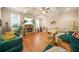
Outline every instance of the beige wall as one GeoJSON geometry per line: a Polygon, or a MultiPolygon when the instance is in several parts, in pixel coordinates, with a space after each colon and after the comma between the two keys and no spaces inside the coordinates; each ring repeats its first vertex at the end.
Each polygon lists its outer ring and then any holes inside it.
{"type": "Polygon", "coordinates": [[[0,19],[1,17],[1,7],[0,9],[0,19]]]}
{"type": "Polygon", "coordinates": [[[3,7],[2,10],[1,14],[2,20],[2,25],[5,26],[5,23],[8,22],[10,26],[11,13],[12,14],[20,15],[20,19],[22,23],[24,19],[24,15],[16,11],[11,10],[7,8],[3,7]]]}
{"type": "Polygon", "coordinates": [[[79,30],[79,7],[78,9],[78,32],[79,30]]]}
{"type": "MultiPolygon", "coordinates": [[[[72,28],[72,23],[75,19],[76,21],[77,19],[78,18],[78,23],[79,25],[79,17],[78,17],[77,16],[77,12],[75,11],[63,12],[62,10],[61,15],[58,15],[58,16],[51,19],[46,16],[42,15],[36,16],[37,19],[38,17],[41,21],[41,25],[39,26],[46,27],[49,29],[52,29],[56,27],[64,28],[68,30],[71,30],[72,28]],[[51,24],[51,23],[55,18],[57,22],[56,24],[51,24]]],[[[10,10],[11,9],[6,8],[2,8],[1,13],[2,21],[3,27],[7,21],[10,25],[10,17],[11,13],[16,14],[21,16],[20,20],[21,18],[21,24],[24,20],[24,15],[18,12],[10,10]]],[[[78,11],[78,16],[79,14],[79,9],[78,11]]]]}
{"type": "Polygon", "coordinates": [[[70,14],[69,12],[69,14],[65,14],[61,15],[61,16],[58,22],[57,23],[57,27],[64,29],[71,30],[72,30],[72,24],[74,20],[78,20],[76,18],[76,14],[74,13],[70,14]]]}
{"type": "Polygon", "coordinates": [[[63,12],[62,13],[62,14],[57,16],[56,18],[52,19],[54,18],[51,19],[46,17],[47,18],[43,17],[45,18],[42,17],[42,21],[40,22],[42,22],[42,26],[48,27],[48,29],[52,29],[56,27],[57,27],[68,30],[72,30],[72,24],[74,20],[77,20],[77,15],[76,11],[71,11],[73,12],[67,12],[69,13],[63,12]],[[55,19],[56,19],[56,24],[51,24],[51,22],[55,19]]]}

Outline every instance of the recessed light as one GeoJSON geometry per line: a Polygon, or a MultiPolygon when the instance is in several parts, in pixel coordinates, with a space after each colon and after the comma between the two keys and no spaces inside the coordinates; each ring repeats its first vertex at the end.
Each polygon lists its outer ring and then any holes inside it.
{"type": "Polygon", "coordinates": [[[66,11],[70,11],[70,8],[67,8],[66,11]]]}
{"type": "Polygon", "coordinates": [[[43,11],[41,12],[44,14],[47,12],[43,11]]]}

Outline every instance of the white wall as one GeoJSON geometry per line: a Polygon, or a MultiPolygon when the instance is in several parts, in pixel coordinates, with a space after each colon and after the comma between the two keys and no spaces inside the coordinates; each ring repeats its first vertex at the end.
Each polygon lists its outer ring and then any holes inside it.
{"type": "Polygon", "coordinates": [[[22,23],[24,19],[24,15],[16,11],[11,10],[7,8],[3,7],[1,13],[2,21],[2,25],[5,26],[5,23],[8,22],[10,26],[11,13],[12,14],[20,15],[20,19],[22,23]]]}
{"type": "Polygon", "coordinates": [[[76,14],[64,14],[62,15],[61,16],[61,17],[58,22],[57,25],[57,27],[62,28],[63,30],[63,28],[68,30],[72,30],[72,24],[75,19],[76,21],[76,14]]]}
{"type": "Polygon", "coordinates": [[[1,17],[1,7],[0,9],[0,19],[1,17]]]}
{"type": "MultiPolygon", "coordinates": [[[[74,9],[73,11],[61,11],[61,14],[57,15],[54,15],[56,16],[51,18],[44,15],[40,15],[35,17],[35,18],[39,18],[41,21],[41,22],[40,26],[45,27],[49,28],[47,29],[52,29],[56,27],[64,28],[68,30],[71,30],[72,28],[72,22],[75,20],[77,20],[77,13],[74,9]],[[52,24],[50,23],[54,20],[58,21],[57,22],[56,24],[52,24]]],[[[21,22],[25,21],[24,20],[24,15],[18,12],[11,10],[7,8],[3,8],[2,7],[1,12],[2,21],[3,27],[7,21],[10,25],[10,17],[11,13],[17,14],[21,16],[21,22]]],[[[79,14],[79,9],[78,11],[78,16],[79,14]]],[[[78,18],[78,23],[79,21],[79,16],[78,18]]],[[[51,15],[52,15],[52,14],[51,13],[51,15]]],[[[26,15],[25,14],[25,16],[26,16],[26,15]]],[[[79,26],[79,23],[78,24],[79,26]]]]}
{"type": "Polygon", "coordinates": [[[57,27],[68,30],[72,30],[72,24],[74,20],[77,20],[77,14],[75,10],[74,11],[70,11],[64,12],[62,10],[61,15],[57,15],[57,17],[52,17],[52,19],[51,19],[47,17],[45,18],[46,17],[42,17],[41,22],[42,22],[42,26],[48,27],[48,29],[52,29],[56,27],[57,27]],[[51,24],[51,23],[55,18],[56,20],[56,24],[51,24]]]}
{"type": "Polygon", "coordinates": [[[79,7],[78,9],[78,32],[79,30],[79,7]]]}

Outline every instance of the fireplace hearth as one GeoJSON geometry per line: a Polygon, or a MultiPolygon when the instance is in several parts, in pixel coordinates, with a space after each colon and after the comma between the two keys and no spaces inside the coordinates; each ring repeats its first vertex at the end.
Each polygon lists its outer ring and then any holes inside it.
{"type": "Polygon", "coordinates": [[[23,35],[24,33],[24,36],[27,32],[28,33],[34,32],[34,25],[28,24],[24,25],[23,35]]]}
{"type": "Polygon", "coordinates": [[[27,32],[32,32],[33,31],[32,28],[27,28],[27,32]]]}

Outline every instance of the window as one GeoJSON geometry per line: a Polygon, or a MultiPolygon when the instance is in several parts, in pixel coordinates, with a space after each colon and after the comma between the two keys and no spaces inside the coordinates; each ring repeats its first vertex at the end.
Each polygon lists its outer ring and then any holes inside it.
{"type": "Polygon", "coordinates": [[[26,18],[24,18],[26,23],[27,24],[33,24],[32,19],[24,17],[26,18]]]}
{"type": "Polygon", "coordinates": [[[20,24],[20,15],[12,14],[11,15],[10,26],[14,28],[14,27],[18,27],[20,24]]]}
{"type": "Polygon", "coordinates": [[[36,27],[38,27],[39,29],[40,25],[40,20],[39,19],[35,19],[35,23],[36,27]]]}

